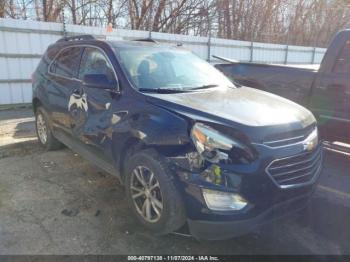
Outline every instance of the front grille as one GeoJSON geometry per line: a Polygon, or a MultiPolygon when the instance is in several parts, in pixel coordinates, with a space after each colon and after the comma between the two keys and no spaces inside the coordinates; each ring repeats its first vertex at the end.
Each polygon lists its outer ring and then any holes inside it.
{"type": "Polygon", "coordinates": [[[322,158],[322,150],[321,145],[319,148],[313,151],[281,159],[277,159],[271,162],[266,169],[266,171],[270,176],[276,185],[282,188],[286,188],[295,187],[308,184],[314,182],[321,168],[322,158]]]}

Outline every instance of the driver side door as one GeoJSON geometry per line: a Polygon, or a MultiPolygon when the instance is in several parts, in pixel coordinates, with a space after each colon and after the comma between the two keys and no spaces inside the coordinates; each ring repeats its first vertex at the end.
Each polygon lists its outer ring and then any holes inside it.
{"type": "Polygon", "coordinates": [[[77,94],[77,99],[73,98],[72,104],[81,101],[83,110],[81,115],[75,119],[72,119],[72,134],[82,142],[89,151],[100,156],[106,160],[111,161],[110,155],[105,153],[112,135],[112,127],[111,120],[113,116],[113,109],[119,97],[114,91],[117,90],[118,85],[117,76],[111,63],[105,52],[101,48],[89,46],[84,48],[80,65],[78,77],[81,82],[77,94]],[[105,89],[98,86],[90,86],[84,84],[84,75],[93,75],[95,74],[101,74],[106,75],[109,82],[115,86],[115,90],[105,89]]]}

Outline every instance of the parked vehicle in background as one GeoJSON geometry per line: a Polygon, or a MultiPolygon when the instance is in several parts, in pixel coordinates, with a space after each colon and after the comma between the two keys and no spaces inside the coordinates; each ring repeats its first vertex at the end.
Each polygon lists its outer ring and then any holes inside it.
{"type": "Polygon", "coordinates": [[[319,126],[322,135],[328,140],[350,142],[350,39],[350,30],[344,30],[337,34],[328,48],[326,53],[318,70],[314,69],[289,66],[269,65],[263,64],[234,62],[214,65],[227,76],[236,83],[246,86],[252,87],[282,96],[308,108],[312,111],[318,120],[319,126]]]}
{"type": "Polygon", "coordinates": [[[117,176],[125,187],[126,198],[133,213],[141,224],[157,234],[166,234],[178,229],[187,223],[191,234],[197,238],[212,239],[223,239],[249,232],[262,223],[300,209],[305,206],[315,188],[322,165],[322,149],[319,143],[315,118],[308,110],[286,99],[248,87],[237,88],[219,71],[193,54],[178,47],[163,46],[149,40],[135,41],[99,41],[90,36],[78,36],[59,40],[48,48],[33,76],[33,106],[36,117],[37,132],[40,143],[49,150],[57,148],[63,143],[106,171],[117,176]]]}

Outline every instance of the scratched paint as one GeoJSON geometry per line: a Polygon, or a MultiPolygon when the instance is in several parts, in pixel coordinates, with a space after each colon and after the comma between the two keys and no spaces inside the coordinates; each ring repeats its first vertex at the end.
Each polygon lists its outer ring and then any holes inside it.
{"type": "Polygon", "coordinates": [[[88,111],[88,107],[87,98],[86,94],[79,95],[75,94],[72,94],[69,99],[68,107],[68,111],[71,111],[74,104],[78,109],[82,109],[86,112],[88,111]]]}
{"type": "Polygon", "coordinates": [[[113,125],[119,122],[120,121],[120,117],[118,115],[114,114],[113,113],[111,120],[111,122],[113,125]]]}

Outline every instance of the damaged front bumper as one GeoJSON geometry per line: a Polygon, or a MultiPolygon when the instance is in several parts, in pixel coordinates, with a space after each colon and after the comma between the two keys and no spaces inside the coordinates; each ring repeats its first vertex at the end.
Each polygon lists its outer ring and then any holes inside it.
{"type": "Polygon", "coordinates": [[[293,198],[281,203],[275,204],[270,207],[256,216],[248,218],[229,221],[218,221],[196,220],[188,219],[188,224],[191,235],[197,239],[214,240],[222,240],[246,234],[253,231],[258,227],[266,223],[271,223],[276,220],[285,217],[306,207],[313,192],[312,190],[304,195],[293,198]]]}
{"type": "MultiPolygon", "coordinates": [[[[199,239],[225,239],[245,234],[253,230],[259,225],[299,210],[306,206],[315,188],[317,179],[321,170],[322,158],[322,149],[319,145],[317,149],[310,153],[312,156],[320,154],[319,162],[312,181],[301,186],[293,187],[287,189],[283,189],[277,186],[275,182],[266,171],[266,168],[273,159],[285,157],[287,155],[292,155],[291,152],[277,152],[270,153],[264,152],[264,158],[261,158],[249,164],[242,165],[214,164],[207,163],[202,169],[193,168],[196,162],[192,159],[188,157],[171,158],[172,168],[177,177],[176,182],[181,193],[187,213],[189,230],[193,236],[199,239]],[[211,206],[203,193],[205,191],[222,193],[233,196],[232,205],[223,205],[222,211],[220,208],[211,206]],[[207,178],[207,172],[212,172],[211,182],[207,178]]],[[[227,201],[227,199],[220,200],[220,196],[216,202],[227,201]]]]}

